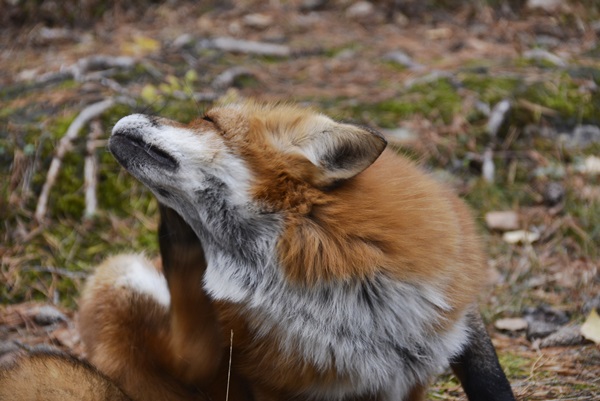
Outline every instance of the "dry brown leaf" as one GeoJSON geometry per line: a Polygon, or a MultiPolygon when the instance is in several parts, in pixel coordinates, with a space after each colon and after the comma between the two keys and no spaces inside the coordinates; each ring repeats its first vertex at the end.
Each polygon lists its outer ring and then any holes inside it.
{"type": "Polygon", "coordinates": [[[594,342],[596,344],[600,344],[600,317],[596,311],[596,309],[592,309],[583,325],[581,327],[581,334],[587,339],[594,342]]]}

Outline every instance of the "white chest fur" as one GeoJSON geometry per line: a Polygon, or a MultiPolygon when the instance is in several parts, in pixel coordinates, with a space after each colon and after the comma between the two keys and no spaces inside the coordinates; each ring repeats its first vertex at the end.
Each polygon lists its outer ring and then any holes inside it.
{"type": "Polygon", "coordinates": [[[306,361],[322,371],[332,367],[350,379],[351,386],[325,387],[316,385],[311,395],[334,400],[347,396],[376,392],[386,394],[389,399],[401,399],[414,384],[425,381],[448,363],[448,359],[460,351],[467,339],[467,328],[463,318],[448,331],[437,334],[433,326],[440,321],[440,312],[449,308],[436,289],[426,286],[395,281],[381,274],[365,281],[325,283],[316,286],[302,287],[287,282],[274,260],[265,260],[261,266],[244,265],[234,258],[215,251],[209,258],[209,264],[205,277],[205,287],[213,298],[241,304],[251,314],[258,317],[254,329],[258,337],[274,332],[283,333],[277,345],[282,355],[300,353],[306,361]]]}

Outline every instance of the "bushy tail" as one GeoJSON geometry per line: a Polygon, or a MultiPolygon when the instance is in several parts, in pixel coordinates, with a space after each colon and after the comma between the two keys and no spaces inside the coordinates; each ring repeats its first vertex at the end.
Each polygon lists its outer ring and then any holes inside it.
{"type": "Polygon", "coordinates": [[[34,401],[38,400],[53,401],[79,401],[83,400],[96,401],[132,401],[129,397],[113,382],[88,363],[59,351],[43,351],[16,351],[2,357],[2,363],[0,363],[0,401],[34,401]]]}

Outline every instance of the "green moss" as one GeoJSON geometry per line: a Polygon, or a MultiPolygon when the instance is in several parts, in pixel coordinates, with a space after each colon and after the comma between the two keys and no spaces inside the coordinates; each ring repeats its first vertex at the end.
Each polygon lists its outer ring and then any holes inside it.
{"type": "Polygon", "coordinates": [[[453,394],[451,395],[457,396],[464,393],[460,387],[460,383],[454,374],[444,374],[437,377],[435,381],[430,388],[428,392],[427,399],[432,400],[444,400],[448,399],[448,394],[453,394]]]}
{"type": "Polygon", "coordinates": [[[395,98],[376,103],[351,106],[351,114],[358,120],[371,121],[382,127],[387,128],[397,127],[401,121],[416,115],[421,115],[429,118],[438,124],[449,124],[454,116],[460,111],[462,100],[455,87],[446,78],[430,83],[414,85],[409,90],[395,98]]]}
{"type": "Polygon", "coordinates": [[[63,160],[63,164],[58,176],[50,197],[49,208],[53,217],[66,217],[81,218],[85,207],[83,189],[83,176],[84,154],[83,149],[77,149],[73,152],[69,152],[63,160]]]}
{"type": "Polygon", "coordinates": [[[499,360],[502,367],[509,380],[528,377],[530,372],[530,368],[533,361],[528,358],[523,357],[518,355],[506,352],[499,352],[498,355],[499,360]]]}
{"type": "MultiPolygon", "coordinates": [[[[596,97],[589,93],[581,91],[578,85],[571,80],[566,74],[563,74],[555,80],[539,82],[531,84],[517,94],[518,98],[526,100],[534,105],[538,105],[556,112],[556,116],[549,115],[554,118],[558,117],[567,123],[573,125],[584,122],[589,123],[598,122],[597,109],[600,104],[600,97],[596,97]]],[[[525,115],[529,115],[531,120],[535,122],[539,121],[540,115],[535,114],[532,110],[521,107],[520,112],[525,115]]]]}
{"type": "Polygon", "coordinates": [[[462,80],[462,84],[468,89],[476,92],[482,101],[492,106],[502,100],[508,98],[513,98],[515,93],[523,84],[521,78],[506,76],[493,77],[488,75],[470,74],[466,74],[462,80]]]}
{"type": "Polygon", "coordinates": [[[497,210],[515,210],[520,206],[524,206],[532,203],[531,195],[526,189],[527,184],[523,183],[516,183],[511,185],[503,184],[492,184],[487,182],[482,179],[478,178],[473,183],[465,196],[466,200],[478,211],[481,217],[487,212],[497,210]]]}

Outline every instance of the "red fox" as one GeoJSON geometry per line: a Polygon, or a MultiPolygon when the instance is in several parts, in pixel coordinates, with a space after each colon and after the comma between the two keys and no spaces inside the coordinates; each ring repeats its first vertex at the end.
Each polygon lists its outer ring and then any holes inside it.
{"type": "Polygon", "coordinates": [[[162,269],[140,255],[123,255],[111,258],[98,268],[83,292],[80,314],[81,333],[90,361],[135,400],[187,400],[198,399],[247,400],[376,401],[424,400],[428,382],[448,364],[459,378],[470,400],[515,400],[478,313],[475,299],[485,279],[485,259],[470,211],[449,189],[432,179],[410,161],[386,148],[385,138],[368,128],[335,122],[323,114],[289,105],[263,105],[250,102],[213,108],[189,125],[140,114],[124,117],[114,127],[108,147],[120,164],[154,193],[160,204],[161,222],[159,230],[162,269]]]}

